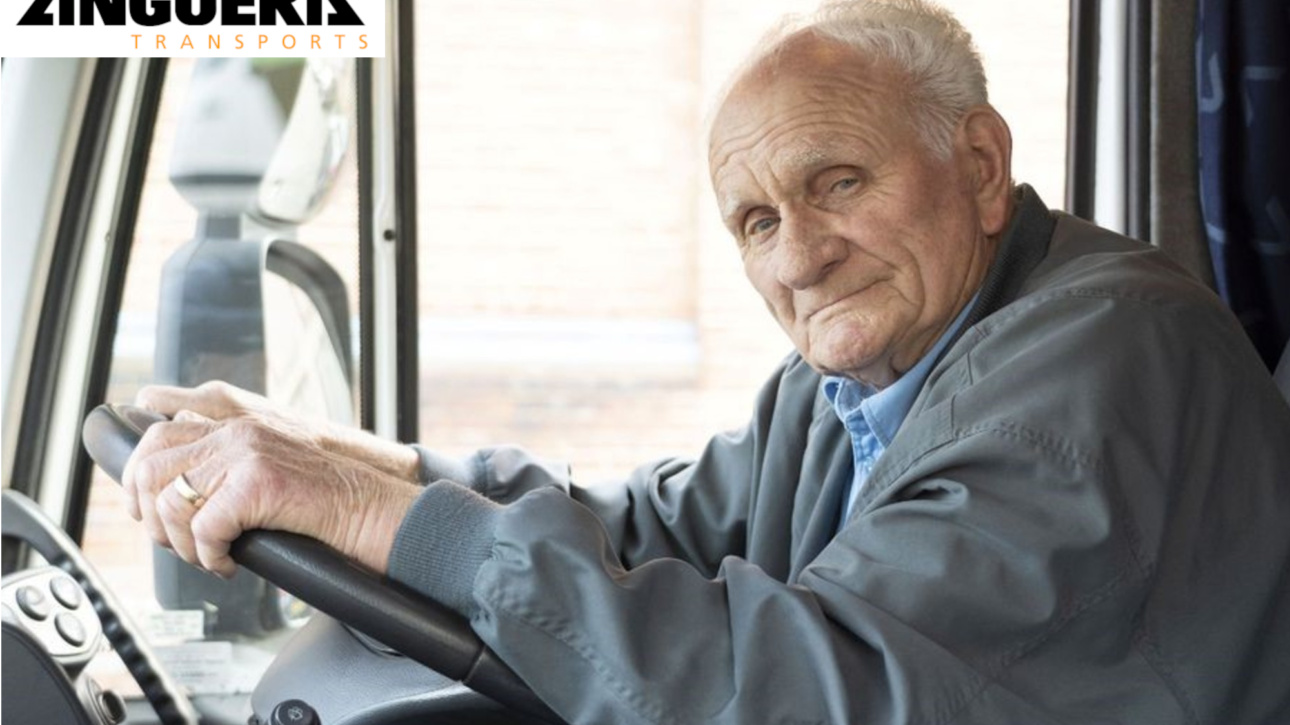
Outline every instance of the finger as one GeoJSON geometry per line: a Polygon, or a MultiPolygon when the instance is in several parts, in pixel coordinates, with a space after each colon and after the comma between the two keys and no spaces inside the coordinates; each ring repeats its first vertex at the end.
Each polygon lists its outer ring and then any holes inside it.
{"type": "Polygon", "coordinates": [[[160,493],[159,491],[152,491],[144,490],[139,497],[140,520],[148,536],[157,544],[165,548],[173,548],[164,524],[161,519],[157,509],[157,499],[160,493]]]}
{"type": "Polygon", "coordinates": [[[236,402],[237,388],[221,381],[211,381],[193,388],[156,385],[143,387],[136,396],[136,405],[169,416],[173,416],[183,409],[191,410],[209,418],[218,420],[236,415],[241,407],[236,402]]]}
{"type": "Polygon", "coordinates": [[[141,520],[141,499],[146,495],[150,501],[158,488],[169,484],[175,476],[187,469],[181,468],[172,472],[172,468],[161,463],[169,459],[151,460],[162,452],[192,445],[213,432],[214,426],[208,422],[187,421],[183,422],[160,422],[149,427],[132,453],[123,470],[121,483],[126,497],[127,512],[136,520],[141,520]],[[147,465],[143,465],[143,461],[153,461],[147,465]]]}
{"type": "Polygon", "coordinates": [[[148,385],[139,390],[135,398],[135,405],[168,416],[172,416],[180,410],[192,407],[194,401],[199,395],[196,389],[173,386],[159,385],[148,385]]]}
{"type": "Polygon", "coordinates": [[[127,493],[131,498],[131,511],[143,524],[149,536],[162,546],[173,546],[166,527],[157,508],[158,498],[162,492],[172,485],[175,478],[193,469],[211,457],[211,428],[207,423],[171,423],[153,425],[131,459],[127,493]],[[162,428],[154,434],[152,428],[162,428]]]}
{"type": "Polygon", "coordinates": [[[242,534],[243,528],[237,515],[227,504],[227,498],[221,499],[217,497],[209,501],[192,518],[191,530],[195,541],[196,555],[202,567],[226,579],[231,578],[236,572],[236,564],[229,555],[230,544],[242,534]]]}
{"type": "Polygon", "coordinates": [[[223,467],[225,463],[216,457],[212,457],[178,477],[158,495],[157,510],[176,554],[194,567],[204,568],[197,554],[196,542],[192,527],[193,519],[221,486],[224,478],[223,467]],[[195,501],[190,499],[181,488],[180,482],[199,498],[195,501]]]}
{"type": "Polygon", "coordinates": [[[175,553],[186,562],[195,566],[200,566],[190,522],[199,509],[196,504],[186,500],[173,484],[160,491],[156,500],[156,510],[167,539],[175,553]]]}

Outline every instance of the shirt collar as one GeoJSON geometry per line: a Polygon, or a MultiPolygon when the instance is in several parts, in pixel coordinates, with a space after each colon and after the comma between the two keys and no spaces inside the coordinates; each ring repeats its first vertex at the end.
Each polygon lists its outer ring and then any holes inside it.
{"type": "Polygon", "coordinates": [[[915,365],[886,388],[879,390],[855,380],[836,376],[825,376],[824,391],[839,418],[849,430],[861,422],[875,435],[884,447],[888,446],[907,416],[941,352],[955,336],[975,304],[977,294],[965,305],[951,325],[915,365]]]}

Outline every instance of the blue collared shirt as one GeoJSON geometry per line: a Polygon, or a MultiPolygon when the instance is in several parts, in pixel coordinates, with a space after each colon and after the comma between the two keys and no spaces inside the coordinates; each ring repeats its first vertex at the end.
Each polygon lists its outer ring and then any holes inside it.
{"type": "Polygon", "coordinates": [[[848,519],[863,487],[877,462],[903,423],[941,352],[959,330],[976,301],[975,295],[930,350],[908,371],[885,389],[877,390],[856,380],[835,376],[826,376],[823,383],[825,394],[850,435],[853,449],[853,480],[844,495],[842,513],[839,522],[839,531],[848,519]]]}

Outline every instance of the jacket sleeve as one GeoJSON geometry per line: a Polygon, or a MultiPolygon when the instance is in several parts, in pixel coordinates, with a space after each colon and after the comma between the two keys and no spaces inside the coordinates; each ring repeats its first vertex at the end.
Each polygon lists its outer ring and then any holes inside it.
{"type": "Polygon", "coordinates": [[[600,519],[616,555],[630,566],[664,556],[687,560],[708,571],[714,571],[722,556],[742,550],[754,435],[751,425],[712,438],[699,458],[664,458],[638,467],[622,482],[583,486],[574,482],[567,467],[542,462],[522,449],[512,447],[483,449],[462,460],[449,459],[421,446],[415,446],[422,460],[422,483],[427,486],[439,481],[455,483],[500,505],[513,502],[530,492],[547,489],[559,491],[593,511],[600,519]]]}
{"type": "Polygon", "coordinates": [[[453,485],[431,483],[402,530],[391,561],[391,575],[469,616],[476,631],[554,709],[570,723],[865,723],[952,722],[971,707],[975,722],[1048,722],[1021,698],[993,685],[1008,669],[1061,630],[1054,624],[1073,620],[1128,590],[1136,577],[1121,538],[1107,531],[1109,502],[1098,486],[1080,482],[1091,472],[1003,435],[982,432],[919,461],[919,483],[853,520],[793,585],[777,580],[739,557],[727,557],[713,576],[679,559],[659,558],[629,570],[621,565],[600,518],[554,488],[535,490],[505,506],[453,485]],[[1025,483],[992,462],[1003,455],[1043,481],[1019,507],[1015,498],[1025,483]],[[442,571],[417,571],[400,553],[426,546],[442,571]]]}
{"type": "MultiPolygon", "coordinates": [[[[567,465],[544,463],[518,447],[485,448],[463,459],[450,459],[422,446],[414,446],[421,459],[421,480],[426,485],[442,480],[458,483],[496,503],[509,504],[530,492],[549,488],[562,492],[597,516],[613,551],[628,568],[660,557],[683,559],[711,577],[725,556],[742,554],[746,543],[746,521],[758,469],[774,424],[789,423],[781,405],[783,399],[782,388],[802,385],[800,370],[793,383],[784,383],[788,369],[805,367],[798,356],[787,357],[758,394],[750,422],[741,428],[714,436],[697,458],[664,458],[641,465],[622,481],[585,485],[575,482],[567,465]]],[[[814,385],[813,375],[806,382],[814,385]]]]}

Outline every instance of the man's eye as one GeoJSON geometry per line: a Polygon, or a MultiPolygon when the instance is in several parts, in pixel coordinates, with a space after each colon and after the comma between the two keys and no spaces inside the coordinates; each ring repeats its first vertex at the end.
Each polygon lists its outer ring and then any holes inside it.
{"type": "Polygon", "coordinates": [[[772,230],[776,225],[778,220],[773,217],[759,217],[748,222],[745,229],[745,236],[749,239],[762,236],[772,230]]]}
{"type": "Polygon", "coordinates": [[[858,177],[845,177],[835,182],[830,189],[835,192],[841,192],[849,190],[859,185],[860,181],[858,177]]]}

